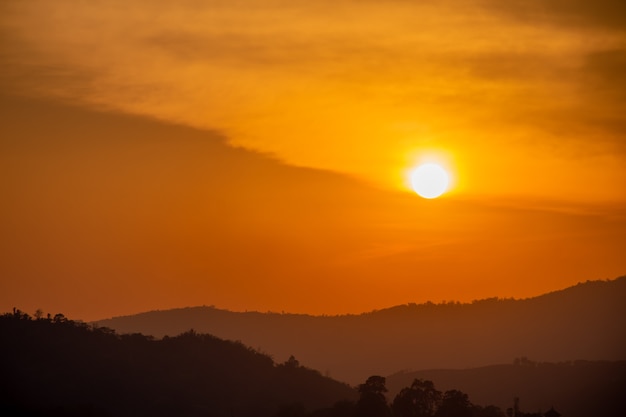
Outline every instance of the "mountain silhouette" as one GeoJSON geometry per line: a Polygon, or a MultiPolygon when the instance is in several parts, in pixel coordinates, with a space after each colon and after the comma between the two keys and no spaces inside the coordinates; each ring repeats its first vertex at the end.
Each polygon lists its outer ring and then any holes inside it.
{"type": "Polygon", "coordinates": [[[270,357],[236,342],[226,341],[190,330],[175,337],[165,337],[160,340],[139,334],[118,335],[111,329],[68,320],[61,314],[46,317],[38,310],[35,320],[15,308],[13,314],[0,315],[0,332],[6,342],[0,345],[0,368],[4,372],[0,384],[0,416],[194,416],[220,415],[290,417],[343,417],[367,415],[387,415],[392,405],[393,415],[412,415],[414,397],[423,389],[431,389],[438,416],[504,416],[503,411],[513,405],[520,416],[548,416],[554,405],[568,417],[602,416],[619,417],[626,411],[622,398],[626,383],[626,361],[579,361],[559,363],[536,363],[524,357],[516,359],[514,365],[501,365],[462,370],[437,370],[397,373],[388,377],[372,376],[358,386],[359,400],[355,404],[356,390],[304,367],[292,355],[285,363],[277,364],[270,357]],[[371,413],[371,399],[378,405],[382,414],[371,413]]]}
{"type": "Polygon", "coordinates": [[[401,372],[387,377],[388,397],[392,398],[403,388],[416,379],[432,380],[439,389],[444,390],[457,389],[469,395],[473,402],[483,405],[492,404],[504,410],[513,406],[515,397],[519,398],[521,409],[530,412],[545,412],[554,406],[563,416],[572,417],[601,416],[606,417],[617,417],[626,415],[626,405],[623,400],[623,394],[626,390],[626,361],[577,361],[558,363],[538,363],[525,358],[516,358],[515,364],[495,365],[471,369],[451,370],[427,370],[412,372],[401,372]]]}
{"type": "Polygon", "coordinates": [[[272,359],[239,343],[221,340],[213,336],[189,331],[174,337],[156,340],[140,334],[118,335],[110,329],[93,327],[68,320],[61,315],[33,320],[17,311],[0,317],[0,370],[0,416],[210,416],[274,416],[282,408],[295,404],[305,411],[331,407],[335,402],[356,399],[356,391],[346,385],[323,376],[316,371],[300,366],[295,357],[282,364],[275,364],[272,359]]]}
{"type": "Polygon", "coordinates": [[[435,304],[431,303],[402,305],[359,315],[325,316],[251,312],[233,312],[210,307],[198,307],[149,312],[99,321],[98,323],[124,333],[138,332],[159,337],[178,334],[191,327],[224,339],[239,341],[269,354],[280,361],[294,355],[306,365],[354,385],[371,375],[389,375],[402,370],[446,368],[453,369],[510,363],[517,357],[529,357],[542,362],[557,362],[575,360],[626,360],[626,336],[624,332],[626,312],[626,277],[605,281],[588,281],[566,289],[523,300],[491,298],[465,304],[455,303],[435,304]]]}

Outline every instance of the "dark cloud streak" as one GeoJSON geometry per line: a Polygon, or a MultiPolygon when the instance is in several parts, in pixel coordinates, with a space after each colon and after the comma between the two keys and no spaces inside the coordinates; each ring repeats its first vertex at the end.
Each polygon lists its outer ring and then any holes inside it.
{"type": "Polygon", "coordinates": [[[594,29],[626,31],[626,2],[619,0],[600,0],[596,1],[580,0],[513,0],[509,1],[489,0],[479,0],[479,4],[489,10],[495,11],[515,20],[530,24],[546,24],[594,29]]]}

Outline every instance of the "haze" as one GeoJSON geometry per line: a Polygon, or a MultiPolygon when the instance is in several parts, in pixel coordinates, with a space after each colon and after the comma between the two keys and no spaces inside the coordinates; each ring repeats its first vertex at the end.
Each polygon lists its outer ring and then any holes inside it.
{"type": "Polygon", "coordinates": [[[591,279],[611,279],[624,274],[626,238],[626,86],[626,10],[622,1],[503,2],[487,0],[445,0],[432,5],[400,1],[254,1],[106,2],[32,1],[0,4],[0,309],[60,311],[84,321],[156,309],[206,304],[237,311],[252,310],[320,314],[355,313],[411,302],[533,296],[591,279]],[[452,172],[452,189],[442,199],[426,201],[410,191],[407,172],[424,160],[436,160],[452,172]]]}

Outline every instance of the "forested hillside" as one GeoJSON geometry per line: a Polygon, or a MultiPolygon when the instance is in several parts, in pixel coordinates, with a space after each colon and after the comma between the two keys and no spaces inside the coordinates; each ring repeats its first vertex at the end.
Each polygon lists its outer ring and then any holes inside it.
{"type": "Polygon", "coordinates": [[[518,398],[522,409],[534,412],[547,410],[553,406],[565,417],[586,417],[591,416],[614,417],[626,416],[626,404],[623,399],[626,388],[626,361],[579,361],[559,363],[540,363],[524,358],[517,358],[514,363],[469,369],[449,370],[427,370],[412,372],[402,372],[387,377],[387,386],[391,398],[416,379],[432,380],[441,390],[457,389],[468,394],[471,399],[478,404],[493,404],[504,410],[514,405],[514,398],[518,398]]]}
{"type": "Polygon", "coordinates": [[[118,335],[113,330],[68,320],[61,314],[44,317],[39,311],[34,319],[16,309],[12,314],[0,315],[0,333],[3,342],[0,346],[0,416],[175,416],[342,417],[410,417],[418,415],[437,417],[504,417],[511,407],[519,417],[541,417],[554,406],[567,417],[598,415],[605,417],[621,417],[626,411],[622,398],[626,385],[626,361],[601,362],[536,363],[520,357],[514,364],[462,370],[439,370],[397,373],[387,378],[373,375],[355,389],[326,377],[314,370],[302,367],[293,356],[279,365],[268,356],[237,342],[226,341],[190,330],[177,336],[158,340],[139,334],[118,335]]]}
{"type": "Polygon", "coordinates": [[[335,402],[356,399],[357,392],[346,385],[322,376],[316,371],[300,366],[295,358],[278,365],[268,356],[236,342],[225,341],[209,335],[188,331],[177,336],[157,340],[138,334],[118,335],[110,329],[96,328],[69,320],[61,315],[33,319],[18,310],[0,317],[0,415],[7,416],[235,416],[273,416],[282,408],[295,405],[304,411],[332,407],[335,402]]]}
{"type": "Polygon", "coordinates": [[[250,312],[232,312],[210,307],[201,307],[152,312],[100,321],[99,323],[123,332],[140,332],[156,336],[175,335],[191,327],[230,340],[237,340],[271,354],[281,362],[293,354],[304,363],[337,379],[356,385],[371,375],[388,375],[406,369],[459,369],[512,362],[515,357],[529,357],[541,362],[558,362],[574,360],[626,360],[626,276],[610,281],[592,281],[530,299],[518,300],[493,298],[470,303],[410,304],[359,315],[321,316],[250,312]]]}

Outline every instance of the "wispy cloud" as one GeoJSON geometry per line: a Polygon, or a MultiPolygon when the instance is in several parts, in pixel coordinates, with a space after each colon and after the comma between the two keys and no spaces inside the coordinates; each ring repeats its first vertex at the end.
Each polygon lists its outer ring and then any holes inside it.
{"type": "Polygon", "coordinates": [[[624,117],[622,113],[626,88],[619,78],[624,68],[623,2],[537,1],[448,0],[434,4],[402,1],[379,2],[186,1],[166,4],[149,2],[92,2],[60,1],[3,2],[0,23],[4,34],[0,49],[2,89],[24,93],[56,97],[226,132],[232,144],[272,153],[291,164],[343,171],[389,187],[404,187],[402,173],[412,162],[410,156],[423,149],[435,149],[454,154],[460,166],[460,191],[490,194],[508,192],[582,198],[625,199],[623,192],[608,184],[624,178],[624,117]],[[539,171],[560,170],[556,178],[547,178],[528,188],[525,169],[530,157],[539,171]],[[584,189],[571,185],[590,177],[604,186],[584,189]]]}

